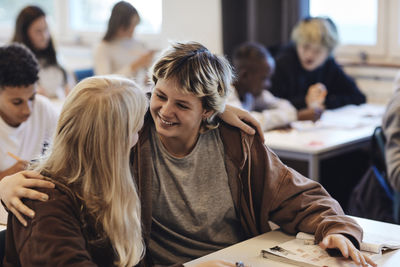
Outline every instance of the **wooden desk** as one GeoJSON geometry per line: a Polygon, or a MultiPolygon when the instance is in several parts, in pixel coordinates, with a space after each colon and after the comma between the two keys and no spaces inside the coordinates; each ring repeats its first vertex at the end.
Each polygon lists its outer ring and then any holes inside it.
{"type": "MultiPolygon", "coordinates": [[[[295,237],[286,234],[278,230],[276,230],[261,235],[226,248],[189,262],[184,264],[186,266],[192,266],[199,263],[210,260],[226,260],[232,262],[242,261],[247,266],[255,267],[262,266],[286,267],[291,265],[266,259],[262,257],[260,251],[266,248],[271,247],[290,240],[295,237]]],[[[400,225],[396,225],[356,217],[352,217],[361,225],[364,230],[364,235],[375,235],[398,236],[400,239],[400,225]]],[[[400,266],[400,249],[384,253],[376,262],[379,267],[387,267],[400,266]]]]}
{"type": "Polygon", "coordinates": [[[309,122],[296,122],[292,124],[293,128],[290,130],[278,130],[270,131],[265,133],[265,142],[279,157],[287,159],[304,161],[308,161],[308,177],[319,182],[319,166],[321,160],[369,146],[372,134],[375,127],[381,124],[381,120],[384,110],[384,106],[365,104],[360,106],[348,106],[334,110],[325,111],[320,121],[315,123],[309,122]]]}

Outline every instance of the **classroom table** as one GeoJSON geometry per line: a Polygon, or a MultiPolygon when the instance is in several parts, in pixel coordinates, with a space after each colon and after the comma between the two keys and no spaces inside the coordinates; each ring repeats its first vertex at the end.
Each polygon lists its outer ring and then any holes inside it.
{"type": "Polygon", "coordinates": [[[8,214],[6,210],[4,209],[3,205],[0,204],[0,231],[4,229],[6,229],[7,219],[8,214]]]}
{"type": "MultiPolygon", "coordinates": [[[[211,260],[226,260],[234,263],[240,261],[241,261],[247,266],[255,267],[268,266],[281,267],[294,266],[289,264],[266,259],[261,256],[261,250],[264,249],[275,246],[295,238],[296,237],[283,233],[278,229],[247,240],[226,248],[186,263],[183,265],[188,267],[199,263],[211,260]]],[[[389,238],[396,237],[400,240],[400,225],[391,224],[372,220],[355,217],[352,217],[360,224],[364,231],[364,236],[374,236],[378,235],[389,238]]],[[[400,249],[385,252],[375,260],[379,267],[387,267],[400,266],[400,249]]]]}
{"type": "Polygon", "coordinates": [[[321,160],[326,159],[361,148],[368,147],[374,130],[381,122],[385,107],[380,105],[364,104],[359,106],[351,105],[333,110],[328,110],[324,112],[320,120],[314,123],[310,121],[299,121],[291,123],[291,129],[287,130],[277,130],[269,131],[264,134],[266,145],[272,149],[279,157],[286,159],[304,161],[308,161],[308,177],[319,182],[319,166],[321,160]]]}

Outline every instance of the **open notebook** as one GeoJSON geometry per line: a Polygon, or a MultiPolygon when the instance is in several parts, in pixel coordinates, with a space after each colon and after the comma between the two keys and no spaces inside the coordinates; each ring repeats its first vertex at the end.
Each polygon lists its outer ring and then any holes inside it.
{"type": "MultiPolygon", "coordinates": [[[[343,257],[331,257],[326,250],[322,249],[316,244],[314,244],[314,236],[312,235],[301,232],[297,234],[296,239],[291,240],[276,246],[262,250],[262,256],[269,259],[292,264],[297,266],[310,267],[315,267],[330,266],[328,267],[343,266],[349,267],[352,266],[356,266],[351,260],[343,257]]],[[[361,245],[361,250],[373,260],[378,259],[381,255],[381,251],[389,249],[396,249],[400,248],[400,240],[389,240],[381,236],[374,236],[366,234],[361,245]]]]}

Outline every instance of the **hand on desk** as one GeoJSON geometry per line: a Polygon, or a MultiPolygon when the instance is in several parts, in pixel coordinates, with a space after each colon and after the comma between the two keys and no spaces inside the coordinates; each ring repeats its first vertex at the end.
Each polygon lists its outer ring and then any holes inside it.
{"type": "Polygon", "coordinates": [[[315,107],[317,108],[306,108],[298,111],[297,114],[297,119],[301,121],[302,120],[310,120],[314,122],[320,119],[322,115],[323,111],[323,109],[321,108],[315,107]]]}
{"type": "Polygon", "coordinates": [[[332,234],[326,236],[319,244],[321,248],[326,249],[328,248],[339,249],[344,257],[346,258],[350,257],[355,263],[364,267],[368,266],[368,264],[374,267],[378,265],[372,261],[369,257],[361,253],[353,244],[348,238],[341,234],[332,234]]]}
{"type": "Polygon", "coordinates": [[[307,94],[305,98],[305,101],[308,108],[315,108],[317,107],[322,109],[327,95],[327,90],[324,84],[320,83],[316,83],[316,84],[311,85],[308,90],[307,94]]]}
{"type": "Polygon", "coordinates": [[[3,178],[0,182],[0,197],[10,212],[12,212],[25,227],[27,223],[22,214],[32,218],[34,217],[34,211],[30,209],[22,203],[21,198],[27,198],[35,200],[45,201],[48,199],[48,195],[32,189],[31,188],[39,187],[44,188],[54,188],[54,184],[48,181],[42,180],[44,177],[38,173],[33,171],[22,171],[13,175],[7,176],[3,178]]]}

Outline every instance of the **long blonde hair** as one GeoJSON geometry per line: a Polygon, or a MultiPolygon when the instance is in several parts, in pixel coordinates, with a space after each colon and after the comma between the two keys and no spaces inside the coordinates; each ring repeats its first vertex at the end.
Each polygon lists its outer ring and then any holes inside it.
{"type": "Polygon", "coordinates": [[[98,76],[83,80],[75,87],[67,98],[61,112],[52,146],[48,153],[36,169],[47,174],[70,187],[83,202],[84,208],[95,221],[95,226],[101,237],[110,239],[116,255],[115,264],[119,266],[132,266],[137,264],[143,256],[144,250],[141,227],[140,202],[129,165],[129,156],[134,134],[139,131],[148,105],[148,100],[142,91],[131,80],[109,76],[98,76]]]}

